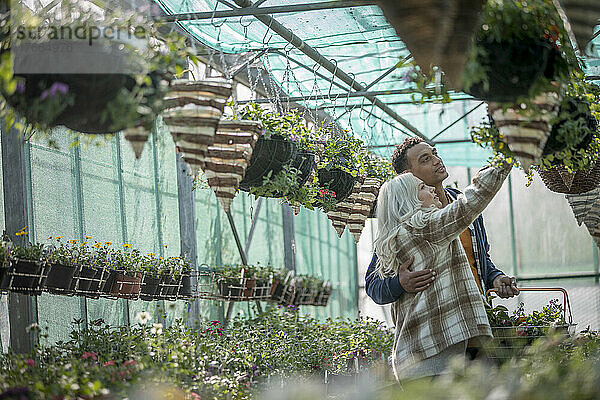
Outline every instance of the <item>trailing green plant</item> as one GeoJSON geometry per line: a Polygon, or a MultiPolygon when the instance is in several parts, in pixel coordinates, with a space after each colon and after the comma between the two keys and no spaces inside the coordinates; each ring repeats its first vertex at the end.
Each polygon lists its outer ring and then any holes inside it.
{"type": "Polygon", "coordinates": [[[10,256],[15,259],[25,260],[30,261],[42,261],[44,258],[44,245],[37,243],[35,244],[30,244],[26,246],[22,246],[13,244],[10,250],[10,256]]]}
{"type": "Polygon", "coordinates": [[[317,133],[322,144],[322,151],[317,165],[317,169],[324,169],[328,170],[335,169],[339,169],[348,173],[355,177],[359,175],[361,164],[361,160],[359,154],[361,154],[363,143],[360,139],[353,137],[346,132],[342,134],[337,133],[330,127],[320,127],[317,133]]]}
{"type": "MultiPolygon", "coordinates": [[[[11,4],[9,25],[8,14],[1,15],[0,42],[3,52],[0,67],[0,87],[4,96],[11,98],[11,103],[20,104],[27,109],[29,119],[15,126],[27,132],[33,132],[47,139],[51,145],[55,145],[50,128],[55,125],[54,120],[66,107],[84,99],[77,99],[66,84],[56,82],[47,88],[40,88],[44,92],[36,99],[29,99],[23,96],[26,82],[15,78],[13,71],[13,56],[9,49],[18,47],[23,38],[29,38],[28,32],[43,33],[42,40],[51,40],[57,30],[70,32],[76,29],[87,32],[91,44],[93,31],[99,31],[99,25],[120,33],[112,36],[126,56],[125,63],[134,66],[135,70],[130,75],[135,84],[120,89],[106,107],[98,111],[99,122],[108,124],[113,132],[139,123],[150,129],[156,117],[164,107],[163,98],[167,88],[165,83],[182,74],[190,61],[198,62],[195,50],[187,46],[185,37],[175,32],[165,34],[166,30],[161,30],[161,23],[148,19],[138,12],[125,10],[99,2],[94,3],[103,9],[101,17],[92,7],[83,7],[75,0],[60,1],[60,13],[50,9],[55,5],[41,11],[43,18],[31,12],[28,8],[17,2],[11,4]],[[11,35],[10,28],[11,24],[24,34],[11,35]],[[136,38],[132,41],[118,39],[128,35],[136,38]]],[[[5,124],[11,124],[18,119],[14,109],[8,105],[6,98],[2,98],[0,116],[5,119],[5,124]]]]}
{"type": "MultiPolygon", "coordinates": [[[[584,80],[581,75],[574,75],[569,83],[568,90],[561,106],[561,112],[551,122],[555,127],[548,141],[561,150],[547,152],[541,157],[539,165],[531,169],[549,169],[559,164],[571,172],[590,168],[591,164],[600,158],[600,130],[596,121],[600,121],[600,87],[584,80]],[[590,128],[590,114],[594,121],[595,130],[590,128]],[[569,103],[576,105],[575,110],[569,111],[569,103]],[[586,138],[590,139],[587,145],[582,145],[586,138]]],[[[491,160],[494,164],[504,160],[520,168],[516,157],[505,142],[497,127],[488,121],[484,121],[481,125],[471,128],[471,136],[474,142],[483,148],[490,146],[493,152],[491,160]]],[[[532,180],[532,170],[527,175],[532,180]]]]}
{"type": "Polygon", "coordinates": [[[393,169],[391,161],[383,158],[370,152],[366,151],[362,151],[360,154],[362,166],[364,172],[363,176],[367,177],[379,179],[380,181],[385,182],[391,179],[396,175],[393,169]]]}
{"type": "MultiPolygon", "coordinates": [[[[263,137],[268,138],[275,136],[280,136],[296,144],[299,151],[304,152],[316,153],[318,149],[317,136],[306,126],[306,122],[303,116],[295,110],[291,110],[283,114],[277,112],[264,109],[257,103],[249,103],[232,116],[233,119],[258,121],[261,122],[265,131],[263,137]]],[[[234,106],[234,103],[229,103],[230,106],[234,106]]]]}
{"type": "Polygon", "coordinates": [[[422,104],[429,100],[439,103],[448,103],[452,101],[449,89],[447,85],[444,81],[444,75],[440,68],[436,66],[430,67],[429,71],[425,71],[413,61],[400,61],[395,68],[404,69],[400,79],[404,83],[409,85],[415,90],[411,94],[411,98],[413,102],[422,104]]]}

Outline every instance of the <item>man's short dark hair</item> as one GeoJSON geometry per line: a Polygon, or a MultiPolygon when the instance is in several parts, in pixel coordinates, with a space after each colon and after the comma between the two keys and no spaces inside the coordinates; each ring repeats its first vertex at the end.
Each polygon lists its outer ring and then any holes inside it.
{"type": "Polygon", "coordinates": [[[420,138],[414,137],[409,137],[403,141],[400,145],[397,145],[393,155],[391,159],[393,167],[396,173],[400,174],[406,171],[410,166],[406,154],[409,149],[420,143],[424,142],[424,140],[420,138]]]}

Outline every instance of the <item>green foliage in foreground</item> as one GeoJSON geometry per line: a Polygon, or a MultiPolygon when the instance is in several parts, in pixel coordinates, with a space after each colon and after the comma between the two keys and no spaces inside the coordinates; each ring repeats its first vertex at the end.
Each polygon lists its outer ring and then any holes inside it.
{"type": "Polygon", "coordinates": [[[356,356],[367,364],[381,359],[381,354],[390,354],[393,336],[378,323],[368,319],[350,320],[328,320],[322,323],[309,316],[301,316],[294,306],[272,308],[255,319],[235,319],[225,330],[218,321],[205,321],[191,329],[179,321],[169,328],[151,322],[149,314],[140,312],[137,326],[109,327],[102,320],[92,321],[87,327],[79,322],[67,341],[41,347],[29,355],[10,354],[0,357],[0,394],[8,390],[29,391],[28,398],[126,397],[132,387],[161,383],[180,388],[194,398],[196,393],[203,399],[221,398],[236,399],[246,398],[272,376],[287,377],[297,375],[322,377],[325,369],[337,374],[349,372],[348,360],[356,356]]]}

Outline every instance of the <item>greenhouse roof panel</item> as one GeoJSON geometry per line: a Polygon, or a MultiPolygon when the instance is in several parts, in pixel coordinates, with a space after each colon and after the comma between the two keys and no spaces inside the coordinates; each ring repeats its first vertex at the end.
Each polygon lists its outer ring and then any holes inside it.
{"type": "MultiPolygon", "coordinates": [[[[410,59],[410,53],[377,6],[358,6],[306,12],[292,12],[271,14],[273,18],[332,63],[336,71],[343,71],[369,91],[378,91],[377,98],[428,138],[449,143],[439,144],[440,152],[449,165],[480,166],[491,154],[471,142],[461,143],[455,142],[469,139],[470,127],[479,123],[486,114],[486,108],[462,93],[454,93],[451,97],[462,100],[446,104],[413,104],[411,94],[397,92],[403,89],[410,89],[410,84],[403,78],[407,67],[393,68],[402,61],[410,59]],[[394,90],[394,94],[383,94],[379,92],[394,90]]],[[[343,127],[362,138],[368,146],[393,145],[414,134],[396,118],[375,105],[365,97],[348,97],[349,93],[357,91],[339,78],[333,78],[332,72],[283,39],[254,15],[179,21],[180,25],[201,42],[218,52],[239,53],[262,49],[269,49],[260,59],[263,67],[288,96],[302,99],[296,102],[311,108],[321,108],[343,127]]],[[[231,10],[228,6],[216,0],[156,0],[167,14],[231,10]]],[[[269,0],[259,7],[289,6],[322,2],[313,0],[269,0]]],[[[598,70],[598,50],[599,38],[595,38],[596,46],[591,49],[590,69],[598,70]]],[[[374,147],[377,152],[387,156],[394,149],[390,147],[374,147]]],[[[285,107],[285,100],[272,99],[276,105],[285,107]]],[[[214,62],[219,63],[218,54],[212,56],[214,62]]]]}

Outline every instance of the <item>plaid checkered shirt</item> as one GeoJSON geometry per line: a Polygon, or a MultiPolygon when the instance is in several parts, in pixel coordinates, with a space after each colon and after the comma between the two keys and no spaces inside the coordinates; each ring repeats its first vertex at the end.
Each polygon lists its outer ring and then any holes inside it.
{"type": "Polygon", "coordinates": [[[451,345],[479,336],[492,336],[482,297],[476,285],[463,247],[458,237],[482,212],[497,192],[510,171],[510,166],[505,165],[501,167],[485,167],[475,176],[472,184],[449,205],[430,214],[425,227],[417,228],[405,226],[396,239],[401,264],[414,255],[414,266],[427,266],[436,271],[436,279],[427,290],[417,293],[406,293],[392,305],[392,315],[395,326],[395,341],[392,355],[395,367],[404,368],[422,360],[438,354],[451,345]]]}

